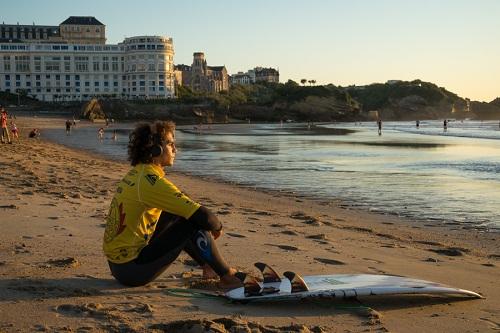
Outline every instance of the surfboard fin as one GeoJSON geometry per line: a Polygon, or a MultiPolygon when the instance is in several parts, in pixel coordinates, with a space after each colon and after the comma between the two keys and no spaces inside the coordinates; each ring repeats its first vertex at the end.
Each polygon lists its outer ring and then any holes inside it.
{"type": "Polygon", "coordinates": [[[242,272],[238,272],[234,274],[243,284],[245,297],[246,296],[256,296],[261,295],[261,289],[262,289],[259,283],[256,278],[246,273],[242,272]]]}
{"type": "Polygon", "coordinates": [[[284,276],[288,279],[290,280],[291,286],[291,293],[294,293],[308,291],[309,289],[302,277],[295,273],[290,271],[286,271],[288,272],[284,272],[284,276]]]}
{"type": "Polygon", "coordinates": [[[263,280],[264,284],[276,282],[281,282],[281,279],[276,271],[266,264],[261,262],[258,262],[253,265],[256,267],[260,270],[263,276],[263,280]]]}

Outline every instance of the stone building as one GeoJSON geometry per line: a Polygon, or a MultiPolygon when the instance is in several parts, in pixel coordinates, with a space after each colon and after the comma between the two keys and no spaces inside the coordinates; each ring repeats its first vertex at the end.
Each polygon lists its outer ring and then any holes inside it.
{"type": "Polygon", "coordinates": [[[76,44],[105,44],[106,40],[105,35],[105,25],[98,21],[95,17],[85,16],[71,16],[58,26],[31,25],[7,24],[0,24],[0,42],[42,42],[76,44]]]}
{"type": "Polygon", "coordinates": [[[245,73],[239,71],[237,74],[231,75],[230,80],[230,84],[238,84],[245,85],[252,84],[258,82],[272,82],[279,83],[279,71],[272,68],[255,67],[254,69],[249,70],[245,73]]]}
{"type": "Polygon", "coordinates": [[[73,44],[105,44],[106,40],[105,35],[105,25],[100,22],[94,17],[87,17],[71,16],[59,25],[59,33],[62,39],[63,40],[73,44]]]}
{"type": "Polygon", "coordinates": [[[263,82],[261,81],[279,83],[279,71],[273,68],[267,68],[257,67],[254,69],[255,73],[255,82],[263,82]]]}
{"type": "Polygon", "coordinates": [[[208,66],[203,52],[195,52],[193,55],[193,62],[191,66],[183,65],[176,65],[175,70],[176,84],[189,87],[196,92],[218,92],[228,90],[229,86],[229,78],[225,66],[208,66]]]}

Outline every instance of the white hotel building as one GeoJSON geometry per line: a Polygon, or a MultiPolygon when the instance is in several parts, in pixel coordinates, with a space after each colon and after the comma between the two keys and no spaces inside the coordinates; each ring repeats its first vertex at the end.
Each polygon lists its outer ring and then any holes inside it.
{"type": "MultiPolygon", "coordinates": [[[[69,40],[31,39],[23,40],[14,36],[0,36],[0,56],[0,91],[26,94],[43,101],[63,101],[86,100],[96,97],[123,98],[130,99],[169,98],[174,97],[174,88],[173,43],[171,38],[159,36],[140,36],[128,38],[116,45],[102,44],[75,43],[69,40]]],[[[61,30],[70,28],[60,25],[61,30]]]]}

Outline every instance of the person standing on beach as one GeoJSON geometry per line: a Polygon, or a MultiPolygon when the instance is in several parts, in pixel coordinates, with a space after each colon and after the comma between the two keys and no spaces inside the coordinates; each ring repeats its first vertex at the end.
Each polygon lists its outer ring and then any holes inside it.
{"type": "Polygon", "coordinates": [[[443,124],[443,131],[446,132],[447,132],[448,122],[448,120],[446,119],[444,119],[443,124]]]}
{"type": "Polygon", "coordinates": [[[152,281],[162,274],[179,255],[183,251],[190,255],[202,268],[204,278],[220,277],[220,288],[240,287],[241,283],[235,276],[236,270],[228,265],[219,252],[215,242],[222,234],[222,225],[218,218],[207,208],[192,200],[165,177],[164,167],[173,165],[177,151],[175,144],[175,123],[168,121],[158,121],[153,124],[139,124],[130,135],[128,147],[128,158],[131,162],[132,168],[120,182],[111,203],[107,218],[103,242],[103,250],[107,258],[112,275],[123,285],[132,286],[144,285],[152,281]]]}
{"type": "Polygon", "coordinates": [[[101,142],[104,138],[104,128],[100,127],[102,128],[99,128],[98,133],[98,138],[101,142]]]}
{"type": "Polygon", "coordinates": [[[12,121],[11,122],[11,127],[12,137],[13,135],[12,140],[17,139],[18,144],[20,141],[18,131],[19,133],[19,131],[16,124],[12,121]]]}
{"type": "Polygon", "coordinates": [[[2,107],[4,106],[0,106],[0,114],[1,132],[2,130],[1,139],[2,143],[7,143],[12,144],[10,137],[9,131],[7,126],[7,122],[8,116],[6,110],[2,107]]]}
{"type": "Polygon", "coordinates": [[[70,120],[68,119],[65,124],[66,128],[66,134],[67,136],[70,135],[71,129],[72,124],[70,120]]]}
{"type": "Polygon", "coordinates": [[[420,123],[420,121],[418,120],[416,120],[416,128],[419,129],[420,123]]]}
{"type": "Polygon", "coordinates": [[[382,135],[382,120],[379,118],[377,122],[378,128],[378,135],[382,135]]]}

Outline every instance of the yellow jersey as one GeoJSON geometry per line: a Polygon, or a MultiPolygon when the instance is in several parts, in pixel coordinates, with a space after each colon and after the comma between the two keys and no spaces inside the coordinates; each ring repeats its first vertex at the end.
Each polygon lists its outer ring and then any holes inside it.
{"type": "Polygon", "coordinates": [[[189,219],[200,206],[183,193],[172,183],[164,177],[165,173],[161,167],[153,164],[138,164],[128,172],[126,176],[122,179],[112,200],[106,221],[106,226],[103,243],[103,250],[108,260],[114,263],[125,263],[137,258],[140,252],[148,243],[155,230],[158,219],[163,211],[189,219]]]}

